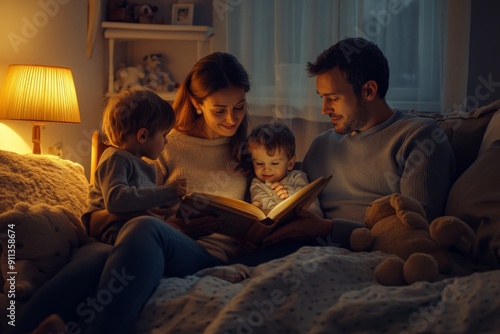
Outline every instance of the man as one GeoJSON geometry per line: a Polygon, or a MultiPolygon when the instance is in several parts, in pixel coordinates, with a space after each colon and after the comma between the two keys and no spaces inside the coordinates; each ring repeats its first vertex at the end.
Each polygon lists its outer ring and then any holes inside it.
{"type": "Polygon", "coordinates": [[[374,199],[397,192],[414,198],[421,202],[430,220],[443,214],[446,199],[453,180],[455,164],[452,150],[445,134],[434,120],[407,114],[391,108],[385,99],[389,83],[389,68],[387,60],[377,45],[361,38],[346,38],[321,53],[315,61],[307,64],[308,75],[316,77],[316,91],[322,98],[322,113],[330,118],[334,128],[319,135],[312,143],[302,163],[302,170],[307,173],[310,180],[332,174],[333,178],[320,195],[320,204],[327,218],[340,218],[359,222],[363,222],[366,208],[374,199]]]}
{"type": "Polygon", "coordinates": [[[272,246],[239,261],[254,265],[266,260],[287,254],[306,244],[313,245],[326,244],[350,247],[350,237],[352,230],[363,225],[366,209],[371,202],[383,196],[397,192],[414,198],[422,203],[429,221],[443,214],[445,203],[454,175],[455,163],[453,153],[445,133],[434,120],[422,118],[391,109],[385,99],[389,83],[389,69],[387,60],[376,44],[360,38],[350,38],[340,41],[320,54],[314,62],[309,62],[307,66],[308,75],[316,77],[316,90],[323,99],[322,113],[330,118],[334,128],[316,137],[305,156],[301,167],[311,181],[321,176],[333,175],[332,179],[323,190],[319,197],[325,219],[304,210],[292,221],[279,228],[263,240],[262,247],[272,246]]]}

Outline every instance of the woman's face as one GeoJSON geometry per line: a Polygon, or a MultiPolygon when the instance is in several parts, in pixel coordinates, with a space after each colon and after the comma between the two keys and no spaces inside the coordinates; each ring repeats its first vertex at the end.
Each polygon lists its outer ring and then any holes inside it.
{"type": "Polygon", "coordinates": [[[233,87],[227,87],[219,90],[205,98],[204,102],[199,107],[202,111],[202,118],[204,121],[201,131],[204,137],[210,139],[233,136],[236,132],[246,114],[246,94],[245,89],[233,87]]]}

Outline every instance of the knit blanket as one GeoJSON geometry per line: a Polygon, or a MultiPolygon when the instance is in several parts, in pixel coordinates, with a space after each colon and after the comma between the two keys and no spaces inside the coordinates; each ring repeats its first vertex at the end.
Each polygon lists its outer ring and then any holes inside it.
{"type": "Polygon", "coordinates": [[[500,327],[500,301],[499,294],[500,270],[480,272],[474,264],[460,258],[455,259],[455,274],[430,283],[423,282],[401,287],[386,287],[375,282],[373,272],[376,265],[389,256],[380,252],[362,252],[356,253],[336,247],[304,247],[289,256],[268,262],[253,268],[246,268],[242,265],[222,267],[182,278],[163,279],[144,309],[137,324],[138,333],[467,333],[495,333],[500,327]]]}
{"type": "Polygon", "coordinates": [[[19,202],[25,202],[33,205],[43,203],[50,205],[63,205],[80,217],[87,208],[88,198],[88,182],[84,174],[83,166],[77,163],[54,156],[48,155],[20,154],[0,150],[0,213],[10,210],[19,202]]]}

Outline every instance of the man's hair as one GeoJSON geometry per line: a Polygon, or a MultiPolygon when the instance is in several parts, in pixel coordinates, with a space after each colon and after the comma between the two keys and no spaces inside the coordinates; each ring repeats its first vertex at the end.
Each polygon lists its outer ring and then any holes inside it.
{"type": "Polygon", "coordinates": [[[146,89],[135,89],[131,90],[125,90],[109,97],[103,113],[102,124],[102,129],[104,133],[106,143],[119,148],[125,141],[128,136],[136,133],[139,129],[144,128],[148,130],[149,135],[154,135],[158,132],[172,128],[175,123],[175,115],[173,109],[169,103],[164,100],[154,92],[146,89]]]}
{"type": "Polygon", "coordinates": [[[274,123],[260,125],[254,128],[252,132],[248,135],[247,142],[248,149],[253,148],[264,147],[268,155],[273,156],[277,151],[283,150],[289,159],[295,156],[295,138],[293,132],[284,123],[278,122],[272,122],[274,123]]]}
{"type": "Polygon", "coordinates": [[[372,80],[376,82],[378,87],[377,95],[381,98],[385,98],[388,89],[389,81],[389,68],[387,59],[377,45],[370,41],[360,38],[347,38],[338,42],[322,52],[318,56],[314,62],[308,62],[306,69],[309,76],[315,76],[323,73],[337,66],[346,75],[346,79],[353,87],[355,94],[359,97],[361,92],[361,88],[367,81],[372,80]]]}

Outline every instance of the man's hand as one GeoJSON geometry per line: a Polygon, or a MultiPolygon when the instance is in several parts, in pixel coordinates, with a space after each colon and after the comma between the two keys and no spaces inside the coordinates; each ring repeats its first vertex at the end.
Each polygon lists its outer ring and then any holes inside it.
{"type": "Polygon", "coordinates": [[[331,234],[333,230],[334,224],[332,219],[325,219],[313,212],[301,209],[297,211],[297,215],[288,222],[271,233],[262,240],[262,246],[266,247],[286,240],[311,240],[331,234]]]}

